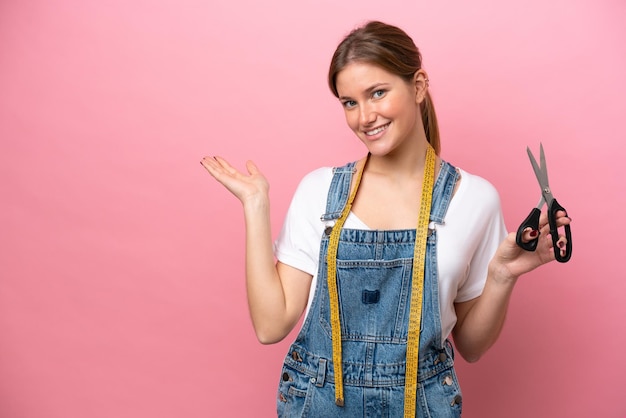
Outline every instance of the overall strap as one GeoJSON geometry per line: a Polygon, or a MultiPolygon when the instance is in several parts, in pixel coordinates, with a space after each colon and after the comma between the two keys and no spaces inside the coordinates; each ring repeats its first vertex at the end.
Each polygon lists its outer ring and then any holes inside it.
{"type": "Polygon", "coordinates": [[[439,174],[434,187],[434,191],[432,201],[430,217],[430,222],[443,223],[446,214],[450,203],[454,188],[460,175],[457,171],[456,168],[447,162],[442,161],[439,174]]]}
{"type": "Polygon", "coordinates": [[[348,163],[342,167],[337,167],[333,168],[333,176],[328,194],[326,209],[326,213],[321,216],[321,220],[324,221],[336,220],[340,217],[347,202],[349,196],[352,177],[356,170],[357,161],[348,163]]]}

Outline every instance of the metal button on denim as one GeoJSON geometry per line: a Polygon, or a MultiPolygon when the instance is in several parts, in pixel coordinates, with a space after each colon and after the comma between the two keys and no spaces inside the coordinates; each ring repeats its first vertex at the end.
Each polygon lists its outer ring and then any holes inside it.
{"type": "Polygon", "coordinates": [[[445,353],[441,352],[437,357],[434,362],[435,365],[440,364],[438,363],[442,362],[446,361],[447,357],[445,353]]]}

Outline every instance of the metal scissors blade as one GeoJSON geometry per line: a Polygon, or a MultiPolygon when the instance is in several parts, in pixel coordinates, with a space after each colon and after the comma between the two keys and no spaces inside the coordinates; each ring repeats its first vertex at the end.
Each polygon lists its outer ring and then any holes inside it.
{"type": "MultiPolygon", "coordinates": [[[[542,195],[545,202],[549,207],[554,199],[549,185],[548,177],[547,164],[546,165],[545,155],[542,143],[540,143],[540,165],[538,165],[536,160],[532,152],[528,146],[527,148],[527,152],[533,169],[538,182],[540,186],[542,195]]],[[[542,204],[540,201],[540,205],[542,204]]]]}

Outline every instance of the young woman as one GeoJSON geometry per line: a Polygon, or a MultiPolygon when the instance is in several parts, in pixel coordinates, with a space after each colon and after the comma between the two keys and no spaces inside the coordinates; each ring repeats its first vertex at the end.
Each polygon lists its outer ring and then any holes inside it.
{"type": "MultiPolygon", "coordinates": [[[[518,276],[555,259],[546,218],[542,215],[540,231],[527,230],[523,239],[541,238],[536,252],[526,252],[515,244],[515,234],[506,234],[497,192],[489,182],[441,160],[437,122],[429,90],[429,77],[421,65],[421,55],[411,38],[402,29],[379,22],[370,22],[346,35],[332,58],[328,78],[330,89],[340,102],[348,124],[367,149],[366,157],[341,167],[319,169],[307,175],[298,186],[275,247],[272,242],[267,181],[253,162],[247,162],[247,173],[238,172],[221,157],[205,157],[201,164],[243,203],[246,226],[246,274],[249,308],[258,339],[265,344],[278,342],[291,331],[305,311],[307,315],[301,330],[286,356],[278,390],[278,415],[288,417],[383,416],[460,417],[462,398],[453,366],[454,352],[448,338],[452,335],[456,349],[467,361],[476,361],[496,340],[502,328],[510,296],[518,276]]],[[[565,212],[558,213],[558,225],[570,224],[565,212]]]]}

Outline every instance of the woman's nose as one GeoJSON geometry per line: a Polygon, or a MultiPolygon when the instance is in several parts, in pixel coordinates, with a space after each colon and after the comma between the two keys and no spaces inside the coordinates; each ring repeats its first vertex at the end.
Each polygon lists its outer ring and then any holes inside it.
{"type": "Polygon", "coordinates": [[[376,114],[375,110],[371,105],[365,104],[360,107],[360,121],[361,125],[367,125],[373,123],[376,119],[376,114]]]}

